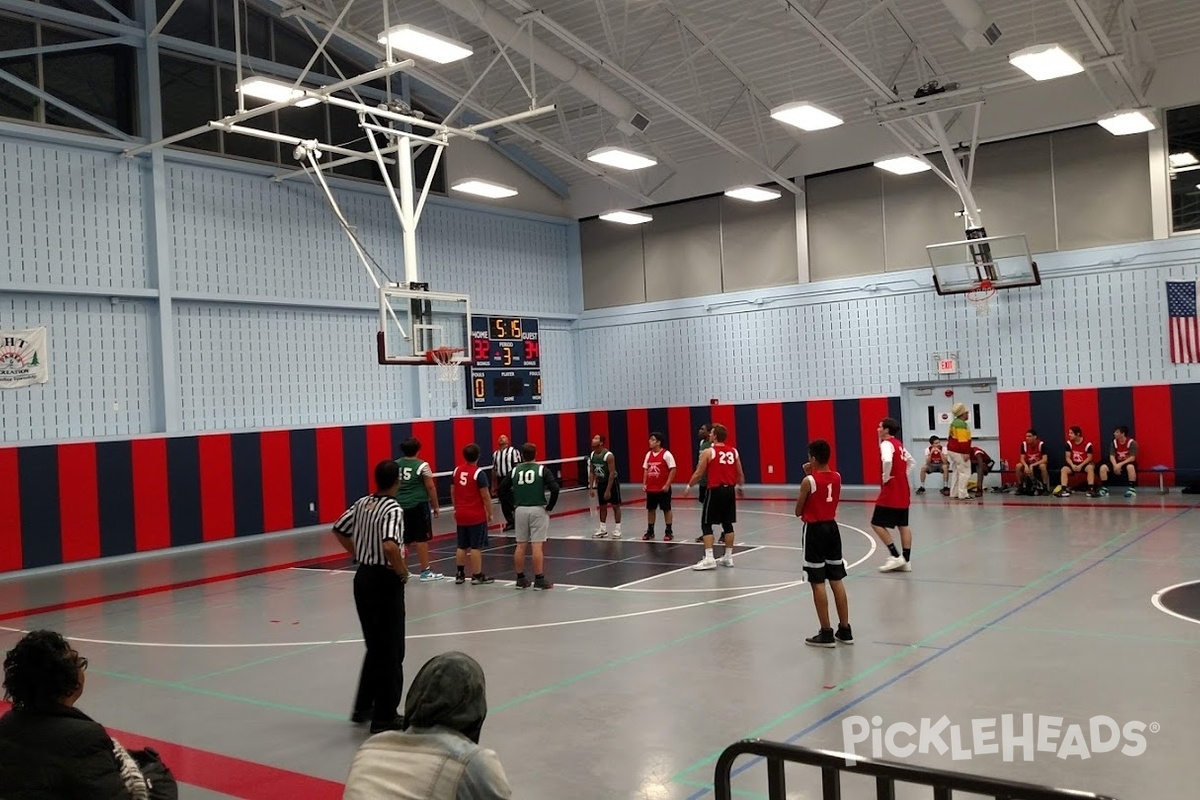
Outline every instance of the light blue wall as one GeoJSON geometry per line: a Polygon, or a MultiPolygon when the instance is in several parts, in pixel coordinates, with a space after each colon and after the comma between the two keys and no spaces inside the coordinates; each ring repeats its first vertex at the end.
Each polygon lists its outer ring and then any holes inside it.
{"type": "MultiPolygon", "coordinates": [[[[465,378],[451,384],[437,384],[430,369],[379,366],[374,359],[378,306],[374,288],[320,191],[303,181],[270,182],[267,169],[172,153],[168,158],[164,196],[155,198],[144,161],[125,158],[107,147],[6,137],[0,138],[0,329],[45,325],[50,331],[51,383],[0,393],[5,419],[0,441],[19,442],[139,435],[160,431],[165,392],[155,351],[159,298],[148,249],[146,204],[159,203],[169,231],[163,273],[170,277],[175,371],[183,431],[230,430],[445,416],[462,412],[465,378]]],[[[473,311],[542,317],[546,411],[579,406],[571,320],[579,304],[572,294],[573,271],[578,271],[575,222],[502,213],[430,196],[418,231],[420,275],[434,290],[470,294],[473,311]]],[[[343,183],[334,193],[367,249],[395,279],[403,279],[400,226],[384,191],[343,183]]]]}
{"type": "Polygon", "coordinates": [[[936,378],[934,352],[957,350],[961,376],[996,378],[1001,390],[1200,381],[1200,365],[1172,365],[1168,359],[1165,281],[1172,278],[1200,279],[1200,237],[1182,237],[1172,240],[1036,256],[1043,280],[1042,286],[998,292],[991,316],[977,317],[963,296],[938,296],[933,290],[930,270],[883,274],[769,290],[586,312],[578,322],[580,352],[588,358],[580,380],[580,395],[596,408],[703,404],[713,397],[729,403],[899,394],[901,383],[936,378]]]}

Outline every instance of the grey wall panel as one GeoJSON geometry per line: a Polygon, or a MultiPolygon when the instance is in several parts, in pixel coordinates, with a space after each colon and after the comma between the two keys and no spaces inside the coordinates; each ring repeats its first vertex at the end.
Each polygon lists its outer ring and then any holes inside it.
{"type": "Polygon", "coordinates": [[[1054,184],[1052,178],[1050,136],[1044,135],[990,144],[979,148],[973,183],[975,198],[982,211],[983,224],[990,236],[1025,234],[1032,252],[1053,252],[1056,248],[1054,184]]]}
{"type": "Polygon", "coordinates": [[[885,261],[881,171],[874,166],[808,178],[805,183],[808,203],[810,278],[814,281],[882,272],[885,261]]]}
{"type": "Polygon", "coordinates": [[[646,302],[643,247],[643,226],[629,226],[597,219],[581,221],[580,228],[584,299],[585,310],[646,302]]]}
{"type": "MultiPolygon", "coordinates": [[[[913,175],[901,176],[884,173],[882,177],[887,270],[897,271],[930,266],[925,247],[930,244],[963,239],[963,226],[962,218],[954,216],[963,207],[957,193],[931,171],[913,175]]],[[[943,161],[939,158],[935,161],[941,169],[943,161]]]]}
{"type": "Polygon", "coordinates": [[[1153,239],[1149,169],[1148,135],[1115,136],[1096,125],[1053,134],[1053,153],[1060,249],[1073,249],[1153,239]]]}
{"type": "Polygon", "coordinates": [[[762,203],[751,203],[726,197],[720,199],[722,268],[723,288],[727,292],[794,284],[798,281],[798,263],[795,197],[788,192],[776,200],[762,203]]]}
{"type": "Polygon", "coordinates": [[[643,225],[645,260],[645,297],[648,302],[672,300],[721,292],[721,236],[718,198],[712,197],[652,209],[653,221],[643,225]]]}

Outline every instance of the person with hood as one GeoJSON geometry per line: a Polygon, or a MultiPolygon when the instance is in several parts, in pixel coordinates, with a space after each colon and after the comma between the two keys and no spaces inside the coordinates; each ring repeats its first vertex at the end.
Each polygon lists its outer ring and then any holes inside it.
{"type": "Polygon", "coordinates": [[[480,733],[487,711],[485,678],[480,664],[462,652],[447,652],[431,658],[416,675],[406,697],[403,729],[371,736],[357,751],[346,782],[343,800],[510,800],[513,794],[496,752],[479,745],[480,733]]]}

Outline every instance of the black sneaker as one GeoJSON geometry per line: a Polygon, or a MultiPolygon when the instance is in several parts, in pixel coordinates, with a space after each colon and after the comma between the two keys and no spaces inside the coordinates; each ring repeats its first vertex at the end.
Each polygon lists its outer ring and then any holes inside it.
{"type": "Polygon", "coordinates": [[[370,734],[375,734],[386,731],[402,730],[404,726],[404,716],[397,715],[391,721],[380,721],[372,722],[370,729],[370,734]]]}
{"type": "Polygon", "coordinates": [[[494,578],[488,576],[484,573],[480,573],[479,575],[472,576],[471,583],[473,585],[489,584],[494,583],[494,578]]]}
{"type": "Polygon", "coordinates": [[[822,629],[814,636],[806,639],[805,643],[810,646],[819,647],[832,648],[836,646],[836,643],[833,629],[822,629]]]}
{"type": "Polygon", "coordinates": [[[655,538],[655,534],[649,531],[642,535],[642,540],[652,540],[655,538]]]}
{"type": "Polygon", "coordinates": [[[925,487],[921,486],[923,487],[919,487],[916,491],[916,494],[920,495],[925,493],[925,487]]]}
{"type": "Polygon", "coordinates": [[[836,640],[844,644],[853,645],[854,641],[851,628],[849,625],[839,625],[835,635],[836,640]]]}
{"type": "Polygon", "coordinates": [[[664,541],[674,541],[674,533],[669,531],[664,534],[664,541]]]}
{"type": "Polygon", "coordinates": [[[522,577],[518,577],[515,583],[515,589],[523,589],[527,588],[531,585],[530,581],[526,578],[522,577]]]}
{"type": "Polygon", "coordinates": [[[543,578],[535,578],[533,589],[536,591],[552,589],[554,584],[547,581],[543,578]]]}
{"type": "Polygon", "coordinates": [[[455,579],[455,583],[459,585],[464,584],[466,579],[464,574],[458,574],[455,579]]]}

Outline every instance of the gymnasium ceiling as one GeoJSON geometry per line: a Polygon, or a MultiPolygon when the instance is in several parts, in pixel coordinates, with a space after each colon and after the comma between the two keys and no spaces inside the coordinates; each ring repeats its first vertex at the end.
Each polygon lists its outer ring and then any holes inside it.
{"type": "Polygon", "coordinates": [[[903,149],[880,120],[923,109],[895,106],[932,79],[968,91],[937,100],[953,142],[971,141],[976,107],[981,109],[981,138],[1002,129],[1008,134],[1085,121],[1080,115],[1151,104],[1156,84],[1181,78],[1169,75],[1173,60],[1200,53],[1200,0],[539,0],[351,0],[272,0],[284,16],[294,14],[325,26],[345,12],[337,31],[338,45],[352,45],[380,56],[377,34],[390,24],[409,23],[471,45],[474,55],[446,66],[420,60],[412,73],[419,83],[417,92],[464,103],[476,118],[497,118],[553,103],[557,111],[490,133],[493,140],[516,146],[570,187],[578,217],[618,201],[627,206],[647,205],[714,190],[693,176],[706,172],[757,184],[872,160],[881,152],[841,153],[861,140],[903,149]],[[1058,42],[1091,66],[1085,74],[1039,85],[1008,63],[1008,54],[1032,44],[1058,42]],[[808,134],[769,118],[770,108],[807,99],[845,119],[845,127],[808,134]],[[586,161],[589,150],[614,144],[655,156],[658,166],[632,174],[586,161]],[[1002,33],[994,45],[964,46],[954,11],[979,9],[1002,33]],[[1039,92],[1043,108],[1013,120],[990,104],[1006,95],[1039,92]],[[1069,96],[1078,108],[1073,118],[1055,118],[1056,97],[1069,96]],[[643,131],[626,123],[630,110],[650,119],[643,131]]]}

